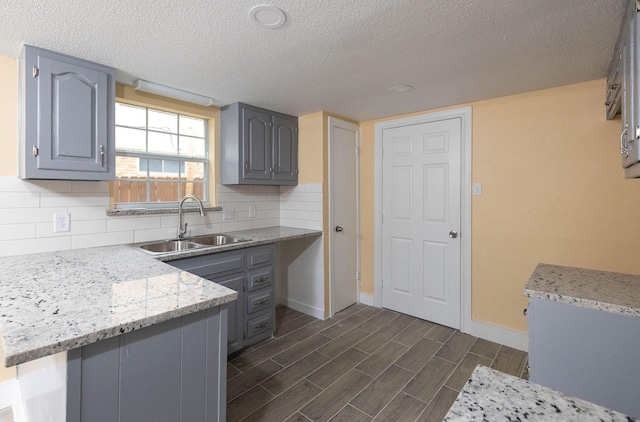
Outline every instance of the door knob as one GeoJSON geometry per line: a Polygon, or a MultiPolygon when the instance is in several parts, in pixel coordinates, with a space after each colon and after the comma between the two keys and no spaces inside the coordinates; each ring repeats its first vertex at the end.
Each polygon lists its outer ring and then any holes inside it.
{"type": "Polygon", "coordinates": [[[449,237],[452,238],[457,238],[458,236],[458,232],[454,230],[451,230],[449,233],[449,237]]]}
{"type": "Polygon", "coordinates": [[[335,229],[336,232],[342,232],[344,230],[343,227],[339,226],[336,226],[335,229]]]}

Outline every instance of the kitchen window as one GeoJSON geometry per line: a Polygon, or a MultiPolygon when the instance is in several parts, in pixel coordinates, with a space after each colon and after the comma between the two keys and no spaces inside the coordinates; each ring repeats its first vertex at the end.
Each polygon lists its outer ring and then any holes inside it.
{"type": "Polygon", "coordinates": [[[174,207],[182,197],[189,194],[196,195],[204,201],[208,201],[208,119],[141,106],[117,102],[115,117],[116,130],[115,134],[116,150],[116,179],[113,186],[115,208],[141,208],[174,207]]]}

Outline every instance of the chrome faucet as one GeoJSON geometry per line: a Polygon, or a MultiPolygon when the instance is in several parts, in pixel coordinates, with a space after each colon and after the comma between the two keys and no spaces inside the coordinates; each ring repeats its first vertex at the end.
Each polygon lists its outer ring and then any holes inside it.
{"type": "Polygon", "coordinates": [[[201,200],[197,196],[193,195],[186,195],[180,200],[178,210],[178,218],[179,218],[177,230],[177,238],[182,240],[187,232],[187,225],[186,221],[183,225],[183,203],[188,199],[193,199],[198,203],[200,215],[203,217],[206,215],[203,204],[201,200]]]}

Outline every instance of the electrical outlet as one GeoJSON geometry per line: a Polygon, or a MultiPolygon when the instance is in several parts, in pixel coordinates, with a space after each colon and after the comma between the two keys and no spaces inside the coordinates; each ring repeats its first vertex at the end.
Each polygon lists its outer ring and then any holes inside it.
{"type": "Polygon", "coordinates": [[[70,213],[54,213],[54,232],[70,232],[70,213]]]}
{"type": "Polygon", "coordinates": [[[223,220],[231,220],[235,219],[235,208],[233,207],[224,207],[223,210],[223,220]]]}
{"type": "Polygon", "coordinates": [[[256,216],[257,210],[255,205],[250,205],[249,208],[249,218],[256,218],[256,216]]]}

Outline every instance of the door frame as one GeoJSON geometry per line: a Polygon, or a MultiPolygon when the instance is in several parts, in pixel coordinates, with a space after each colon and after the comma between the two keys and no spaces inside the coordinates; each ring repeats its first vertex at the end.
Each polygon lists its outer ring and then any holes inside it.
{"type": "Polygon", "coordinates": [[[328,232],[329,252],[329,318],[334,316],[333,284],[335,280],[334,274],[333,255],[334,250],[333,246],[335,238],[333,209],[332,204],[333,172],[331,156],[332,152],[332,139],[331,134],[333,126],[346,130],[352,130],[356,127],[356,149],[354,153],[356,156],[356,214],[356,270],[355,279],[357,287],[357,304],[360,300],[360,206],[360,158],[359,154],[360,148],[360,129],[359,125],[329,116],[328,119],[328,177],[329,185],[327,191],[329,216],[328,220],[329,228],[328,232]]]}
{"type": "Polygon", "coordinates": [[[375,124],[375,148],[374,239],[374,306],[382,307],[382,261],[383,257],[382,236],[382,153],[383,131],[392,128],[420,124],[455,118],[461,118],[461,225],[460,229],[461,253],[460,272],[461,282],[460,331],[467,333],[472,330],[471,307],[471,204],[472,182],[471,175],[472,129],[472,106],[457,108],[379,122],[375,124]]]}

